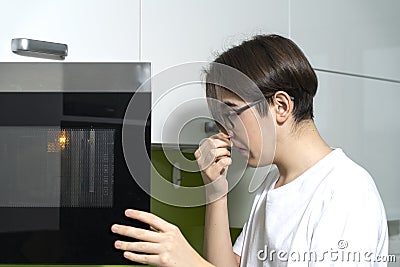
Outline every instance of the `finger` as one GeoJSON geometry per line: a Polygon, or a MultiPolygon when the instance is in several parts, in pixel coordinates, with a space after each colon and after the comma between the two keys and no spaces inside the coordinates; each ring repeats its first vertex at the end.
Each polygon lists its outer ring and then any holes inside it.
{"type": "Polygon", "coordinates": [[[221,132],[220,132],[216,134],[211,136],[210,138],[215,139],[229,139],[230,137],[227,133],[221,132]]]}
{"type": "Polygon", "coordinates": [[[160,232],[158,230],[151,226],[150,225],[150,230],[157,232],[160,232]]]}
{"type": "Polygon", "coordinates": [[[203,164],[200,165],[209,165],[215,162],[224,157],[229,157],[231,156],[231,152],[226,148],[216,148],[218,149],[213,149],[208,152],[204,157],[199,159],[199,162],[203,164]]]}
{"type": "Polygon", "coordinates": [[[160,266],[159,256],[158,255],[154,255],[138,254],[132,252],[126,251],[123,253],[124,257],[132,261],[141,263],[147,265],[153,265],[160,266]]]}
{"type": "Polygon", "coordinates": [[[202,171],[210,167],[220,159],[226,157],[230,157],[231,155],[230,151],[226,148],[216,148],[218,149],[213,149],[207,152],[208,153],[204,155],[197,159],[200,170],[202,171]]]}
{"type": "Polygon", "coordinates": [[[212,142],[214,147],[222,147],[231,146],[231,142],[230,138],[223,138],[225,137],[219,138],[215,138],[211,137],[206,141],[212,142]]]}
{"type": "Polygon", "coordinates": [[[173,228],[174,225],[173,225],[169,223],[157,216],[151,213],[141,211],[137,210],[129,209],[125,211],[125,215],[130,218],[143,222],[149,225],[155,229],[159,231],[165,232],[173,228]]]}
{"type": "Polygon", "coordinates": [[[226,148],[218,148],[212,149],[199,158],[198,161],[203,162],[208,162],[212,161],[213,162],[217,160],[219,158],[226,156],[226,157],[230,157],[231,156],[231,152],[225,147],[226,148]]]}
{"type": "Polygon", "coordinates": [[[231,158],[227,157],[220,159],[217,163],[219,171],[220,176],[221,175],[224,174],[227,170],[228,166],[231,165],[232,161],[231,158]]]}
{"type": "Polygon", "coordinates": [[[227,157],[221,159],[205,171],[208,177],[219,177],[232,162],[231,158],[227,157]]]}
{"type": "Polygon", "coordinates": [[[215,170],[213,171],[217,172],[215,173],[220,175],[230,166],[232,162],[231,158],[227,157],[225,157],[217,161],[216,164],[213,166],[215,170]]]}
{"type": "Polygon", "coordinates": [[[149,230],[147,230],[139,228],[134,228],[136,227],[122,225],[114,224],[111,229],[113,233],[115,233],[124,236],[133,238],[144,241],[153,242],[160,242],[161,238],[159,234],[159,233],[149,230]]]}
{"type": "Polygon", "coordinates": [[[218,136],[214,135],[204,140],[206,141],[202,143],[200,147],[205,147],[203,148],[210,147],[216,147],[227,146],[231,145],[231,139],[223,136],[218,136]]]}
{"type": "Polygon", "coordinates": [[[117,249],[125,251],[138,252],[152,254],[157,254],[161,252],[161,247],[159,243],[143,242],[129,242],[119,241],[120,240],[116,241],[114,245],[116,249],[117,249]]]}
{"type": "Polygon", "coordinates": [[[230,140],[212,139],[209,138],[206,142],[205,142],[196,150],[194,154],[196,158],[196,159],[200,159],[202,156],[207,155],[208,152],[214,149],[221,148],[227,148],[232,146],[230,140]]]}
{"type": "Polygon", "coordinates": [[[226,148],[218,148],[211,151],[211,152],[216,160],[218,158],[225,157],[223,156],[229,157],[231,156],[231,152],[226,148]]]}
{"type": "Polygon", "coordinates": [[[212,137],[210,137],[206,139],[200,144],[199,148],[195,151],[194,156],[195,154],[196,159],[200,157],[203,153],[212,149],[224,147],[231,147],[232,145],[232,143],[230,139],[228,138],[218,138],[214,136],[212,137]]]}
{"type": "Polygon", "coordinates": [[[218,166],[223,167],[221,168],[227,167],[232,164],[232,159],[229,157],[222,157],[224,158],[220,158],[216,163],[218,166]]]}

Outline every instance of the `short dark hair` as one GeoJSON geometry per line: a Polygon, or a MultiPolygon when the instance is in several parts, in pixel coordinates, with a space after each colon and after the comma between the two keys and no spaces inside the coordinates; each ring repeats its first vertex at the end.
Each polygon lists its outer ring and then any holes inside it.
{"type": "MultiPolygon", "coordinates": [[[[294,98],[294,104],[293,117],[297,123],[307,119],[313,119],[313,98],[316,94],[318,83],[317,77],[309,62],[301,50],[294,42],[287,38],[274,34],[269,35],[256,35],[252,39],[244,41],[240,45],[233,47],[219,55],[213,62],[229,66],[239,71],[244,74],[255,83],[259,90],[250,90],[244,87],[238,94],[247,101],[254,101],[257,94],[260,95],[260,90],[270,104],[275,91],[284,91],[294,98]]],[[[224,89],[212,82],[215,78],[216,72],[212,64],[206,72],[206,94],[208,98],[213,98],[217,99],[218,91],[224,89]]],[[[257,105],[260,114],[266,114],[268,106],[264,105],[257,105]]]]}

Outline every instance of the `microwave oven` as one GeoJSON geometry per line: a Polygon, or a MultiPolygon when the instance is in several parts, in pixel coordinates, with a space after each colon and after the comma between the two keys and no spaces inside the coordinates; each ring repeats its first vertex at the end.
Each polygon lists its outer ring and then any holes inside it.
{"type": "Polygon", "coordinates": [[[133,264],[123,257],[122,252],[114,249],[114,241],[119,238],[110,231],[111,224],[117,223],[146,228],[144,224],[127,219],[123,211],[128,208],[150,211],[150,197],[143,186],[136,183],[129,170],[123,153],[122,134],[125,112],[133,96],[140,100],[133,113],[135,125],[131,126],[130,136],[140,144],[135,151],[136,166],[140,166],[141,181],[149,181],[145,186],[150,187],[150,129],[151,89],[138,90],[150,77],[150,63],[0,63],[0,264],[133,264]]]}

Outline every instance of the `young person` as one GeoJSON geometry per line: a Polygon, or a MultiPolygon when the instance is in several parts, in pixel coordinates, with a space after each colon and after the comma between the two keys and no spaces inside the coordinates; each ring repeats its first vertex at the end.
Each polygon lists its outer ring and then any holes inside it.
{"type": "Polygon", "coordinates": [[[206,205],[204,252],[207,261],[199,256],[184,239],[178,228],[151,214],[132,210],[127,211],[127,216],[149,224],[157,231],[150,231],[119,225],[112,226],[113,232],[142,240],[141,242],[116,242],[116,248],[126,251],[124,255],[130,260],[162,266],[346,266],[386,266],[380,257],[388,254],[388,235],[385,211],[380,196],[370,175],[353,161],[339,148],[333,149],[320,137],[313,120],[313,99],[317,90],[317,77],[303,53],[291,40],[277,35],[259,35],[223,53],[214,62],[229,67],[246,75],[257,86],[229,88],[222,86],[215,82],[221,74],[213,64],[207,72],[206,96],[224,105],[216,105],[209,101],[209,107],[221,128],[221,132],[209,138],[195,153],[205,184],[216,181],[215,191],[209,193],[213,201],[206,205]],[[273,164],[255,199],[250,216],[242,232],[232,248],[229,227],[227,201],[228,182],[225,175],[231,162],[229,146],[235,147],[247,158],[248,166],[257,167],[273,164]],[[147,256],[136,252],[147,252],[147,256]]]}

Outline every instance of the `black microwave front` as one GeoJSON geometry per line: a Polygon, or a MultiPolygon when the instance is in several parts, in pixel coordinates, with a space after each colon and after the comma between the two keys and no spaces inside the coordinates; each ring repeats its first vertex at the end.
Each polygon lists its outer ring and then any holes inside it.
{"type": "Polygon", "coordinates": [[[0,264],[130,264],[113,245],[117,237],[110,230],[112,223],[121,223],[138,227],[148,227],[124,217],[124,209],[129,208],[150,211],[149,185],[138,185],[128,169],[123,152],[122,135],[124,115],[133,96],[139,99],[140,106],[135,107],[135,125],[131,126],[130,138],[137,140],[138,147],[134,149],[136,166],[140,166],[141,181],[150,181],[150,123],[151,95],[150,90],[138,90],[150,76],[150,63],[0,63],[0,264]]]}

